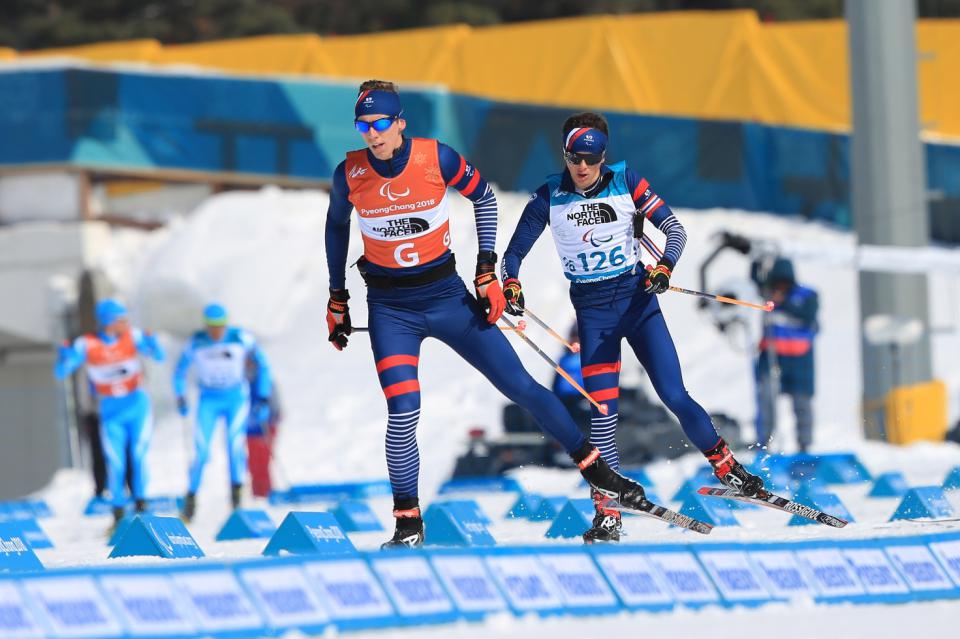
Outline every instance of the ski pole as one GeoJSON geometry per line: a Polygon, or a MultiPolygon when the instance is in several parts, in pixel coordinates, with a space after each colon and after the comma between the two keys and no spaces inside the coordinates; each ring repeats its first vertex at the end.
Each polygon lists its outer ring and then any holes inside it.
{"type": "MultiPolygon", "coordinates": [[[[670,285],[669,290],[676,292],[700,297],[724,303],[733,304],[767,312],[771,312],[774,308],[774,301],[767,301],[763,304],[757,304],[734,298],[681,288],[670,285]]],[[[644,233],[640,239],[641,244],[658,260],[663,256],[663,251],[644,233]]]]}
{"type": "Polygon", "coordinates": [[[553,367],[555,371],[559,374],[579,392],[604,415],[608,415],[609,407],[605,404],[599,403],[582,388],[577,382],[540,348],[505,315],[501,315],[501,319],[518,335],[548,363],[553,367]]]}
{"type": "Polygon", "coordinates": [[[580,343],[570,343],[538,317],[529,307],[524,307],[524,313],[532,319],[552,337],[561,343],[573,353],[580,353],[580,343]]]}
{"type": "Polygon", "coordinates": [[[774,301],[768,301],[764,304],[757,304],[734,298],[723,296],[671,286],[669,290],[676,292],[700,297],[713,300],[724,303],[733,304],[767,312],[771,312],[774,308],[774,301]]]}

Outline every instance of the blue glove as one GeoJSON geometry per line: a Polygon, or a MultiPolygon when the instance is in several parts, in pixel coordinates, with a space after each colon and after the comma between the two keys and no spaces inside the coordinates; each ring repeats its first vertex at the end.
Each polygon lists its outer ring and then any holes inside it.
{"type": "Polygon", "coordinates": [[[185,397],[181,396],[176,397],[177,409],[179,415],[185,417],[189,414],[189,406],[185,397]]]}
{"type": "Polygon", "coordinates": [[[261,398],[252,398],[251,403],[251,413],[256,421],[262,426],[266,425],[268,423],[270,416],[270,408],[268,400],[261,398]]]}

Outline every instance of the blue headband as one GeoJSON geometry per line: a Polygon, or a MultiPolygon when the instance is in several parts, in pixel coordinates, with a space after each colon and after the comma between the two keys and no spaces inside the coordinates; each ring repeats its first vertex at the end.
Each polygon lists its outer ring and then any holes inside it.
{"type": "Polygon", "coordinates": [[[399,117],[402,112],[402,108],[398,94],[393,92],[380,90],[367,90],[360,93],[355,104],[355,119],[365,115],[380,114],[393,117],[399,117]]]}
{"type": "Polygon", "coordinates": [[[607,137],[599,130],[594,128],[582,127],[578,127],[573,129],[564,136],[563,147],[566,152],[580,153],[601,154],[606,150],[607,137]]]}

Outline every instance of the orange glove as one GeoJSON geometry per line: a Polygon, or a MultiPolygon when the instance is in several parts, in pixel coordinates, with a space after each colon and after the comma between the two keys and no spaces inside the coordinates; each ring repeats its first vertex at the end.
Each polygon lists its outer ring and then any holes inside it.
{"type": "Polygon", "coordinates": [[[477,297],[482,309],[486,314],[486,320],[491,324],[495,324],[502,314],[506,306],[506,301],[495,272],[497,257],[493,251],[481,251],[478,256],[476,275],[474,282],[477,297]]]}
{"type": "Polygon", "coordinates": [[[348,307],[349,293],[345,290],[330,289],[330,296],[327,307],[327,321],[329,333],[329,340],[336,350],[343,350],[347,345],[348,341],[347,336],[351,334],[352,328],[348,307]]]}

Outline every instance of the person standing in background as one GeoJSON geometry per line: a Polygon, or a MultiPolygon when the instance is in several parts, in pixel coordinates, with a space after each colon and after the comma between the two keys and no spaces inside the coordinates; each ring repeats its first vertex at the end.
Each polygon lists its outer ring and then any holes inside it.
{"type": "Polygon", "coordinates": [[[100,332],[81,336],[59,348],[54,370],[57,379],[63,379],[83,365],[98,400],[101,441],[107,468],[107,475],[115,526],[124,515],[127,498],[124,489],[128,458],[132,468],[132,495],[136,512],[146,511],[145,495],[147,479],[146,456],[153,428],[150,400],[143,387],[143,369],[140,356],[149,357],[159,362],[164,360],[164,352],[152,334],[130,326],[126,308],[115,299],[104,299],[95,306],[95,313],[100,332]]]}
{"type": "Polygon", "coordinates": [[[757,404],[756,431],[758,444],[765,448],[769,445],[776,423],[776,398],[780,393],[791,397],[795,418],[798,449],[802,453],[808,452],[813,440],[813,409],[812,404],[815,387],[814,351],[813,344],[818,328],[819,299],[816,290],[797,284],[792,261],[778,256],[766,273],[760,260],[751,263],[751,277],[760,289],[764,297],[774,301],[774,309],[766,319],[755,369],[756,376],[757,404]]]}
{"type": "MultiPolygon", "coordinates": [[[[273,456],[273,448],[281,416],[281,409],[277,385],[275,381],[271,385],[271,392],[266,402],[262,401],[252,404],[247,423],[248,466],[251,477],[252,495],[259,497],[268,497],[273,487],[270,472],[270,463],[273,456]]],[[[247,362],[247,374],[251,397],[257,396],[261,381],[261,370],[255,359],[251,358],[247,362]]]]}
{"type": "Polygon", "coordinates": [[[211,303],[203,311],[204,329],[195,333],[185,347],[177,363],[173,379],[173,386],[179,414],[185,417],[190,412],[186,396],[186,377],[191,366],[195,365],[196,379],[200,390],[194,434],[195,456],[189,472],[189,484],[181,516],[186,521],[191,521],[195,514],[197,493],[209,453],[213,432],[220,418],[226,422],[231,504],[234,509],[240,506],[242,485],[247,466],[246,434],[247,418],[253,404],[255,411],[260,411],[269,398],[272,384],[268,365],[253,336],[243,329],[229,326],[227,311],[221,304],[211,303]],[[246,378],[246,363],[249,357],[255,361],[259,371],[258,384],[252,396],[246,378]]]}

